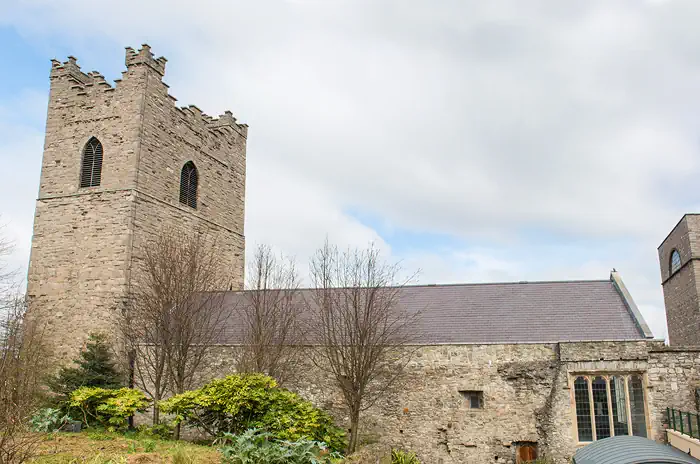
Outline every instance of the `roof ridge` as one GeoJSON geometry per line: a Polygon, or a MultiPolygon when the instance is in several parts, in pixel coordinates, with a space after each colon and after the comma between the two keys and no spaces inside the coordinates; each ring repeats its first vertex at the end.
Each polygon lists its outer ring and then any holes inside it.
{"type": "MultiPolygon", "coordinates": [[[[439,283],[411,284],[387,286],[387,288],[421,288],[425,287],[429,288],[448,287],[483,286],[505,285],[552,284],[592,283],[610,283],[611,279],[572,279],[570,280],[532,280],[488,282],[474,282],[452,283],[439,283]]],[[[281,288],[269,289],[277,291],[284,290],[306,291],[319,289],[316,287],[300,287],[295,289],[289,288],[281,288]]],[[[242,289],[240,290],[225,290],[224,293],[242,293],[256,290],[254,289],[242,289]]],[[[332,287],[335,288],[350,288],[348,287],[332,287]]]]}
{"type": "Polygon", "coordinates": [[[570,280],[532,280],[510,281],[488,282],[449,283],[439,284],[410,284],[402,286],[405,287],[444,287],[467,286],[505,285],[515,285],[538,284],[556,284],[579,283],[595,283],[610,282],[610,279],[572,279],[570,280]]]}

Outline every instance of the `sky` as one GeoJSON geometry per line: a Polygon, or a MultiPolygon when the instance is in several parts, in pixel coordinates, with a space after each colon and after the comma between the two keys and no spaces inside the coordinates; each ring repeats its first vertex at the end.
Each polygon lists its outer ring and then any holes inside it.
{"type": "Polygon", "coordinates": [[[700,136],[700,3],[696,0],[550,0],[438,1],[400,0],[174,1],[0,0],[0,157],[6,170],[0,189],[0,220],[16,247],[9,264],[26,272],[40,171],[51,59],[75,55],[84,71],[98,70],[109,80],[117,79],[124,68],[124,47],[148,43],[156,55],[168,58],[165,80],[181,105],[194,104],[212,116],[230,108],[239,121],[249,124],[245,230],[248,251],[261,242],[295,258],[302,269],[325,238],[342,246],[365,246],[372,241],[408,272],[419,271],[415,283],[437,283],[587,279],[608,279],[611,268],[618,270],[656,337],[666,336],[657,247],[685,212],[699,212],[700,136]]]}

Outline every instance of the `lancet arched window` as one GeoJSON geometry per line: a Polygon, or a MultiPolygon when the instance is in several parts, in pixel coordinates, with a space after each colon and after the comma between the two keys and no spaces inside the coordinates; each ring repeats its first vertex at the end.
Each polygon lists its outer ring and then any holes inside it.
{"type": "Polygon", "coordinates": [[[92,136],[83,149],[80,176],[80,188],[99,186],[101,182],[101,175],[103,156],[103,149],[102,145],[98,139],[92,136]]]}
{"type": "Polygon", "coordinates": [[[672,274],[679,270],[681,266],[681,258],[679,252],[675,249],[674,249],[671,254],[670,263],[670,273],[672,274]]]}
{"type": "Polygon", "coordinates": [[[197,207],[197,197],[198,175],[197,170],[193,162],[189,161],[183,166],[181,173],[180,193],[179,202],[196,209],[197,207]]]}

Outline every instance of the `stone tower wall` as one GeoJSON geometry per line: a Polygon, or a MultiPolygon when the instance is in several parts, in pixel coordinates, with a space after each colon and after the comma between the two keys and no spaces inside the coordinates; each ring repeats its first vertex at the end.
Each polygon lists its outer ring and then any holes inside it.
{"type": "Polygon", "coordinates": [[[661,245],[658,249],[669,337],[670,345],[700,345],[700,282],[698,278],[700,274],[700,215],[689,215],[684,216],[661,245]],[[671,275],[670,268],[670,261],[673,250],[677,250],[681,258],[681,268],[671,275]]]}
{"type": "Polygon", "coordinates": [[[134,223],[134,252],[137,259],[139,249],[153,236],[164,230],[183,232],[197,230],[207,234],[219,247],[223,267],[229,275],[230,288],[241,288],[243,283],[245,162],[247,125],[238,124],[229,111],[216,118],[209,117],[193,105],[182,108],[175,106],[175,98],[168,94],[168,87],[162,80],[162,75],[143,49],[138,53],[127,49],[127,59],[143,60],[149,70],[143,112],[143,129],[137,183],[137,205],[134,223]],[[179,203],[180,177],[182,166],[192,160],[198,171],[198,188],[197,209],[179,203]]]}
{"type": "Polygon", "coordinates": [[[246,126],[237,124],[229,111],[219,118],[210,118],[193,108],[177,109],[162,80],[166,59],[153,57],[147,45],[137,51],[127,48],[126,59],[127,69],[113,87],[97,72],[83,73],[72,56],[64,63],[53,60],[44,152],[39,195],[37,202],[27,290],[30,301],[30,314],[46,323],[46,341],[60,362],[72,359],[91,331],[112,332],[118,308],[128,293],[142,247],[151,235],[165,231],[201,230],[217,242],[233,288],[242,286],[244,238],[243,234],[246,126]],[[102,180],[98,187],[78,188],[83,147],[93,135],[103,144],[102,180]],[[198,206],[196,210],[179,203],[180,170],[189,159],[195,163],[199,172],[198,206]]]}

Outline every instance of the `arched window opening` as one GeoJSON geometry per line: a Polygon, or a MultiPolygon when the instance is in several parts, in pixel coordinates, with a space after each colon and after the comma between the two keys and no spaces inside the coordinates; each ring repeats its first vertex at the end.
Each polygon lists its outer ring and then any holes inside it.
{"type": "Polygon", "coordinates": [[[672,274],[679,270],[681,266],[681,259],[680,255],[678,251],[674,249],[671,254],[670,265],[670,273],[672,274]]]}
{"type": "Polygon", "coordinates": [[[197,209],[197,197],[198,175],[197,170],[193,162],[189,161],[183,166],[181,173],[180,195],[179,199],[180,203],[184,204],[193,208],[197,209]]]}
{"type": "Polygon", "coordinates": [[[80,177],[80,188],[99,186],[101,182],[101,174],[103,155],[103,149],[102,145],[97,138],[92,137],[86,144],[83,150],[80,177]]]}

